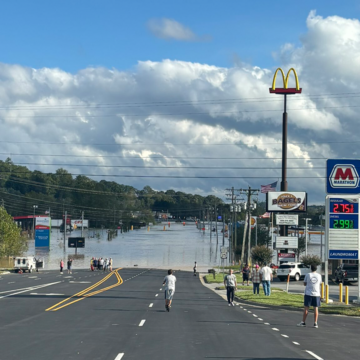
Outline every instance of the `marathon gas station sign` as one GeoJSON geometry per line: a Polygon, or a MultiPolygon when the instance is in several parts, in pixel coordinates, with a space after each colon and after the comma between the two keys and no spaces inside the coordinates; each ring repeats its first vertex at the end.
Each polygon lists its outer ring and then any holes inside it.
{"type": "Polygon", "coordinates": [[[326,190],[329,195],[326,196],[326,251],[328,259],[342,259],[359,260],[360,236],[359,226],[360,190],[359,184],[360,164],[360,160],[335,159],[327,160],[327,179],[326,190]]]}

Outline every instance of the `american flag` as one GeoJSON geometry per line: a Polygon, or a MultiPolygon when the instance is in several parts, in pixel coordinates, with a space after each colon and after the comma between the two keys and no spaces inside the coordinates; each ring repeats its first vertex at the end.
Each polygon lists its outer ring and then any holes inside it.
{"type": "Polygon", "coordinates": [[[264,214],[259,216],[259,218],[270,218],[270,213],[269,212],[265,212],[264,214]]]}
{"type": "Polygon", "coordinates": [[[277,184],[277,180],[276,182],[266,185],[261,185],[261,193],[265,193],[272,192],[276,191],[277,184]]]}

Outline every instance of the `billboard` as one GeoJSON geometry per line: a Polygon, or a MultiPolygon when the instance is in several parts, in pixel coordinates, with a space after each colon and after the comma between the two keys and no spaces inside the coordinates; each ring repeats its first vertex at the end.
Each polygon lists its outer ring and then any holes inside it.
{"type": "Polygon", "coordinates": [[[276,217],[276,224],[278,225],[282,225],[297,226],[298,224],[298,215],[277,214],[276,217]]]}
{"type": "Polygon", "coordinates": [[[297,249],[298,247],[298,237],[294,237],[278,236],[276,238],[275,248],[278,249],[297,249]]]}
{"type": "Polygon", "coordinates": [[[51,227],[50,223],[51,221],[50,217],[36,217],[35,220],[35,247],[49,247],[50,245],[50,239],[51,227]]]}
{"type": "Polygon", "coordinates": [[[342,159],[328,159],[326,167],[327,168],[326,173],[326,192],[329,194],[359,194],[360,192],[359,182],[360,164],[360,160],[342,159]]]}
{"type": "Polygon", "coordinates": [[[281,192],[268,192],[266,195],[266,210],[269,212],[306,212],[307,208],[307,192],[295,192],[283,191],[281,192]]]}
{"type": "MultiPolygon", "coordinates": [[[[82,226],[82,220],[80,219],[71,219],[71,225],[74,227],[75,224],[77,228],[81,228],[82,226]]],[[[84,228],[88,228],[88,224],[89,220],[84,219],[83,226],[84,228]]]]}

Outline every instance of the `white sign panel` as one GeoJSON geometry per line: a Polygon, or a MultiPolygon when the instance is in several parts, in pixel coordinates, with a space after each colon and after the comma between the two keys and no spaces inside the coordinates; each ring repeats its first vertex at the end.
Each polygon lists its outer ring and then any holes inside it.
{"type": "Polygon", "coordinates": [[[276,217],[276,224],[279,225],[284,225],[297,226],[298,224],[298,215],[289,215],[277,214],[276,217]]]}
{"type": "Polygon", "coordinates": [[[223,254],[227,254],[229,251],[229,247],[222,246],[220,249],[222,255],[223,254]]]}
{"type": "Polygon", "coordinates": [[[287,237],[277,236],[276,239],[276,249],[297,249],[298,247],[298,237],[287,237]]]}
{"type": "Polygon", "coordinates": [[[306,212],[307,208],[307,192],[292,192],[284,191],[282,192],[268,192],[266,195],[266,204],[268,212],[306,212]]]}
{"type": "MultiPolygon", "coordinates": [[[[76,225],[79,228],[83,227],[82,226],[82,220],[80,219],[73,219],[71,220],[71,224],[72,226],[76,225]]],[[[84,218],[84,228],[88,228],[88,220],[85,220],[84,218]]]]}
{"type": "Polygon", "coordinates": [[[40,225],[49,227],[50,225],[50,217],[36,217],[35,220],[36,225],[40,225]]]}

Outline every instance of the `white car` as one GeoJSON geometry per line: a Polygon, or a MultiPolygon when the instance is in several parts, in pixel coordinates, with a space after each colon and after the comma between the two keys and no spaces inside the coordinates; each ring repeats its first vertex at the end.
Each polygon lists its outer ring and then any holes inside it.
{"type": "Polygon", "coordinates": [[[277,271],[277,277],[278,277],[280,281],[285,281],[290,274],[290,278],[294,279],[295,281],[299,281],[300,279],[305,277],[305,275],[311,272],[311,271],[310,267],[308,267],[301,263],[291,262],[285,262],[287,263],[282,263],[279,267],[277,271]]]}

